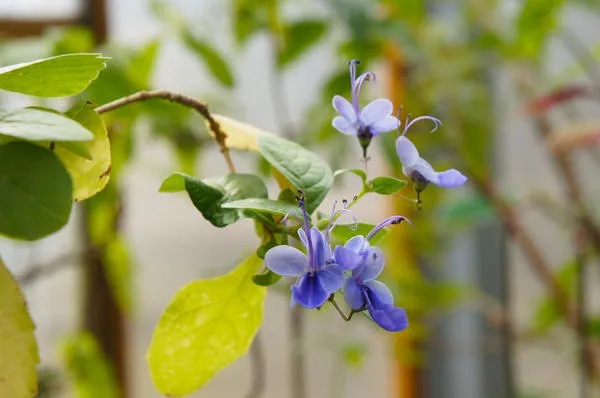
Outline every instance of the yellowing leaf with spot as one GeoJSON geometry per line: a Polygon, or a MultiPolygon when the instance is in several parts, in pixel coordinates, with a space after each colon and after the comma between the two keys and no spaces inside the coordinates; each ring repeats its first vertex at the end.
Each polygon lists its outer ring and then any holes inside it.
{"type": "Polygon", "coordinates": [[[18,285],[0,259],[0,397],[21,398],[31,398],[37,394],[37,375],[35,366],[39,361],[37,345],[34,335],[35,326],[29,316],[23,295],[20,290],[18,285]]]}
{"type": "Polygon", "coordinates": [[[67,115],[93,133],[94,137],[92,141],[82,143],[89,151],[92,159],[87,159],[77,154],[62,143],[56,143],[55,152],[68,170],[73,182],[73,200],[80,201],[87,199],[100,191],[105,187],[109,180],[111,163],[110,144],[106,128],[100,115],[94,110],[92,106],[84,103],[73,108],[67,112],[67,115]]]}
{"type": "MultiPolygon", "coordinates": [[[[222,132],[227,135],[225,142],[228,148],[241,150],[258,151],[257,142],[258,137],[262,135],[272,135],[272,134],[245,123],[217,114],[212,114],[213,118],[219,123],[222,132]]],[[[215,134],[210,128],[209,124],[205,121],[206,125],[210,132],[212,137],[215,138],[215,134]]]]}
{"type": "Polygon", "coordinates": [[[246,353],[262,322],[266,288],[253,283],[252,276],[262,267],[262,261],[254,254],[227,274],[220,277],[192,282],[180,289],[161,317],[156,329],[147,355],[152,379],[158,391],[169,396],[185,396],[207,383],[215,374],[246,353]]]}

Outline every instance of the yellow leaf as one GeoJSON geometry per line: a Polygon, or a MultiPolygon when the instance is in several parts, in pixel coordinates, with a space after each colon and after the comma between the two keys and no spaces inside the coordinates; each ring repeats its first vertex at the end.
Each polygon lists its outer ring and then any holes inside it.
{"type": "MultiPolygon", "coordinates": [[[[260,135],[271,134],[251,125],[217,114],[212,114],[213,118],[219,123],[222,132],[224,132],[227,136],[225,142],[227,147],[233,149],[241,150],[258,151],[257,140],[260,135]]],[[[215,134],[210,128],[209,124],[205,121],[212,137],[215,138],[215,134]]]]}
{"type": "Polygon", "coordinates": [[[252,277],[261,267],[262,261],[254,254],[227,274],[220,277],[192,282],[180,289],[161,317],[156,329],[147,355],[152,379],[158,391],[169,396],[182,396],[190,393],[204,385],[219,371],[246,353],[262,322],[266,288],[253,284],[252,277]]]}
{"type": "Polygon", "coordinates": [[[68,111],[67,115],[81,124],[94,134],[94,139],[88,142],[80,143],[80,145],[84,145],[89,151],[91,159],[78,155],[68,148],[62,143],[56,143],[55,152],[70,173],[73,183],[73,197],[75,201],[81,201],[87,199],[100,191],[105,187],[109,180],[111,164],[110,145],[105,125],[101,117],[93,108],[93,106],[84,103],[68,111]]]}
{"type": "Polygon", "coordinates": [[[37,345],[34,334],[35,327],[28,313],[24,297],[18,285],[0,259],[0,397],[21,398],[31,398],[37,394],[37,375],[35,366],[39,361],[37,345]]]}

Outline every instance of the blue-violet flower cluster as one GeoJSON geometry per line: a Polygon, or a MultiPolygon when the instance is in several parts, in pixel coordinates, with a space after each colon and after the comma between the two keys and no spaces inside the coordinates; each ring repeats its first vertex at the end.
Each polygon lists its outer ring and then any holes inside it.
{"type": "Polygon", "coordinates": [[[299,221],[302,227],[298,232],[301,243],[306,249],[306,255],[299,250],[289,245],[281,245],[270,249],[265,255],[265,264],[270,270],[279,275],[298,278],[296,282],[291,288],[292,294],[292,306],[297,303],[306,308],[319,308],[329,300],[333,299],[335,293],[343,287],[346,301],[354,312],[367,310],[374,321],[383,328],[390,331],[401,331],[407,327],[408,322],[405,310],[394,306],[392,293],[382,282],[375,280],[383,270],[385,260],[380,249],[371,246],[369,242],[374,235],[387,225],[397,224],[406,219],[400,216],[390,217],[375,227],[366,237],[356,235],[343,246],[337,246],[332,252],[329,240],[330,231],[335,227],[338,216],[349,211],[346,207],[336,211],[334,207],[328,227],[324,233],[314,227],[310,228],[310,221],[305,208],[304,200],[301,196],[298,201],[303,213],[303,219],[299,221]]]}

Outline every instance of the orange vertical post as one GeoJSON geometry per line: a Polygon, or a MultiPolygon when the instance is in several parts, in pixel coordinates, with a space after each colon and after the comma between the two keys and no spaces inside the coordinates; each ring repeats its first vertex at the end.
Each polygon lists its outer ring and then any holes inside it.
{"type": "MultiPolygon", "coordinates": [[[[412,359],[418,348],[418,343],[411,332],[411,325],[419,321],[408,311],[409,321],[409,329],[394,335],[394,363],[392,367],[392,377],[393,383],[391,396],[402,398],[417,398],[421,396],[420,390],[420,370],[416,362],[412,359]],[[397,355],[403,352],[410,352],[407,356],[397,355]]],[[[411,280],[410,275],[419,272],[415,253],[411,247],[408,234],[409,229],[405,227],[392,228],[388,241],[389,245],[390,263],[394,267],[388,267],[391,276],[401,281],[411,280]]],[[[386,69],[387,79],[390,83],[388,95],[396,108],[405,103],[405,66],[400,49],[389,46],[386,50],[386,69]]],[[[404,215],[410,219],[415,210],[415,203],[390,196],[390,206],[393,214],[404,215]]],[[[409,308],[414,307],[405,301],[404,304],[409,308]]],[[[401,305],[403,298],[398,297],[401,305]]]]}

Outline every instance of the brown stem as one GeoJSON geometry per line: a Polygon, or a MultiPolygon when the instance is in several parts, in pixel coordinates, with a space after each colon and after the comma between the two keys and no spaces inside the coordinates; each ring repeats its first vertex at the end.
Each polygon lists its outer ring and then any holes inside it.
{"type": "MultiPolygon", "coordinates": [[[[496,191],[495,187],[488,182],[478,177],[473,173],[469,173],[471,176],[471,180],[477,189],[491,202],[513,240],[518,244],[535,272],[548,289],[550,294],[560,311],[564,314],[567,325],[575,331],[579,330],[580,326],[580,322],[577,317],[577,314],[570,305],[568,297],[556,279],[548,262],[536,245],[533,239],[520,222],[519,218],[515,211],[496,191]]],[[[587,362],[590,366],[591,373],[597,378],[600,378],[600,367],[598,363],[598,359],[595,355],[593,348],[590,344],[586,344],[585,347],[587,362]]]]}
{"type": "Polygon", "coordinates": [[[95,110],[100,114],[112,111],[121,107],[137,102],[153,99],[161,99],[180,104],[193,109],[206,119],[209,124],[210,130],[214,133],[215,139],[220,147],[230,172],[235,174],[235,168],[229,153],[229,149],[226,144],[227,135],[222,131],[220,125],[214,118],[210,112],[207,104],[185,95],[164,90],[155,90],[151,91],[141,91],[131,95],[116,100],[98,107],[95,110]]]}

